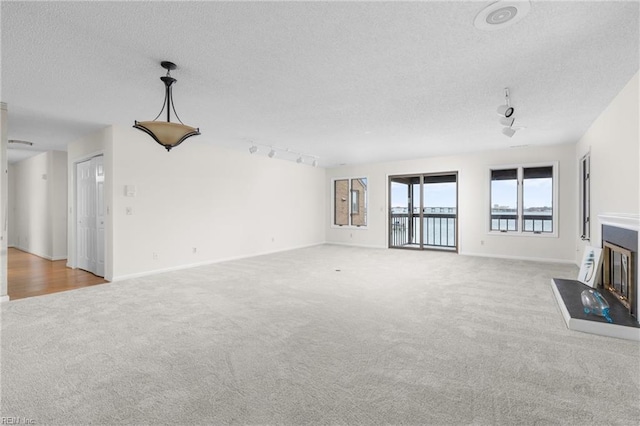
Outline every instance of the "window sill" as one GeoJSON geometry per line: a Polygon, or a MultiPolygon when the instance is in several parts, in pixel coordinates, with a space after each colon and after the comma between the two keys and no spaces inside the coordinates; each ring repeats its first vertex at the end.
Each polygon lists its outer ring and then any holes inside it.
{"type": "Polygon", "coordinates": [[[548,238],[558,238],[558,232],[548,233],[542,233],[524,232],[510,231],[506,232],[494,231],[488,231],[487,234],[490,235],[500,236],[519,237],[525,237],[548,238]]]}
{"type": "Polygon", "coordinates": [[[369,226],[365,225],[361,226],[347,225],[341,225],[343,226],[337,225],[331,225],[331,228],[336,229],[340,229],[363,230],[367,230],[369,226]]]}

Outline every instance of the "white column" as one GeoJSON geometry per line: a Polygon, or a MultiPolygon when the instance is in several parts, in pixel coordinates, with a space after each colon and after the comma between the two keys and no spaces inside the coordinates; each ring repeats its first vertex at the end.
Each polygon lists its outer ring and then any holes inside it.
{"type": "Polygon", "coordinates": [[[7,138],[7,107],[6,103],[0,103],[0,174],[0,302],[4,302],[9,300],[7,292],[7,273],[8,229],[8,183],[7,138]]]}

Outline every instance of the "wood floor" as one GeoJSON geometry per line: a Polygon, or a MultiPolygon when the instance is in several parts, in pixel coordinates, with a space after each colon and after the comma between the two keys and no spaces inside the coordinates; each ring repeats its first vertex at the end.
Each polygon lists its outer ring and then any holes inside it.
{"type": "Polygon", "coordinates": [[[8,295],[11,300],[59,292],[109,282],[86,271],[66,267],[66,260],[50,261],[14,248],[8,248],[8,295]]]}

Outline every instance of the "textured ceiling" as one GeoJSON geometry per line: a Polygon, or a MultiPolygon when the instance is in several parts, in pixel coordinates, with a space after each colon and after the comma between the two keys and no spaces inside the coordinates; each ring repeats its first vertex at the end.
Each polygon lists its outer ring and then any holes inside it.
{"type": "MultiPolygon", "coordinates": [[[[283,147],[320,157],[320,165],[327,166],[460,153],[527,144],[553,144],[575,142],[639,68],[639,11],[638,2],[531,2],[530,14],[517,24],[498,31],[481,31],[472,26],[475,15],[491,2],[20,2],[2,1],[1,100],[9,105],[9,139],[30,140],[36,149],[65,149],[68,142],[109,124],[131,126],[134,120],[150,120],[159,112],[163,97],[161,59],[178,63],[174,93],[177,110],[184,123],[201,127],[200,142],[247,150],[250,139],[260,144],[283,147]],[[518,124],[527,127],[511,138],[502,135],[495,108],[504,101],[503,88],[509,86],[518,124]]],[[[189,140],[176,149],[189,149],[189,140]]]]}

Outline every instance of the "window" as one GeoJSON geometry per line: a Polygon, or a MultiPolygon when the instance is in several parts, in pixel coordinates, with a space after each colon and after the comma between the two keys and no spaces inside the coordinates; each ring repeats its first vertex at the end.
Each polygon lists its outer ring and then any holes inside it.
{"type": "Polygon", "coordinates": [[[490,230],[495,231],[517,231],[518,197],[518,169],[504,169],[502,170],[491,170],[491,225],[490,230]]]}
{"type": "Polygon", "coordinates": [[[590,240],[590,155],[588,152],[580,161],[580,191],[579,195],[580,199],[580,212],[581,238],[584,240],[590,240]]]}
{"type": "Polygon", "coordinates": [[[343,179],[335,179],[333,182],[333,226],[354,226],[359,227],[367,225],[367,178],[345,178],[343,179]]]}
{"type": "Polygon", "coordinates": [[[556,216],[557,208],[556,204],[557,196],[555,173],[557,168],[556,164],[546,165],[517,166],[505,168],[496,168],[491,170],[490,207],[490,231],[496,231],[505,233],[557,235],[556,216]]]}

